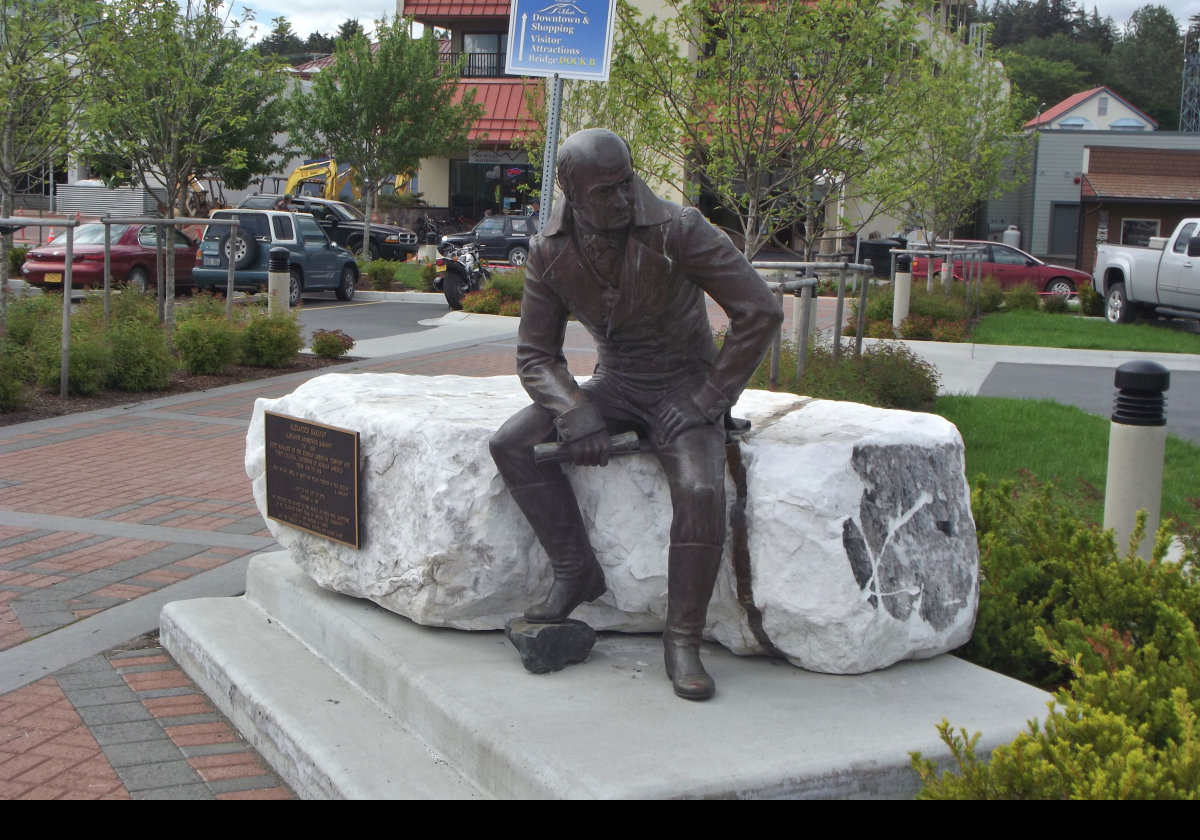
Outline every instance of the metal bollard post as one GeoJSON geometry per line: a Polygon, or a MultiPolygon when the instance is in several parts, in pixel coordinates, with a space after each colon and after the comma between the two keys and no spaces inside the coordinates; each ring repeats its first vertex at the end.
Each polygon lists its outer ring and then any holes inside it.
{"type": "Polygon", "coordinates": [[[425,244],[421,245],[417,253],[418,260],[424,263],[431,263],[436,262],[438,256],[437,241],[437,235],[433,233],[427,234],[425,244]]]}
{"type": "Polygon", "coordinates": [[[290,292],[289,251],[287,247],[278,246],[270,249],[268,264],[268,313],[272,315],[289,312],[290,292]]]}
{"type": "Polygon", "coordinates": [[[793,301],[793,307],[799,306],[799,312],[793,311],[793,318],[799,323],[799,332],[795,341],[797,355],[796,384],[798,388],[805,372],[807,349],[811,335],[815,333],[815,321],[816,309],[814,297],[816,278],[813,278],[811,283],[807,283],[801,287],[798,299],[793,301]]]}
{"type": "Polygon", "coordinates": [[[898,331],[903,320],[908,317],[911,297],[912,277],[911,271],[912,259],[910,255],[898,254],[895,261],[896,270],[893,294],[893,312],[892,321],[894,330],[898,331]]]}
{"type": "MultiPolygon", "coordinates": [[[[782,326],[780,332],[776,335],[772,345],[769,370],[769,390],[777,390],[779,383],[779,374],[782,346],[782,326]]],[[[778,304],[781,310],[784,293],[783,284],[779,283],[776,287],[774,293],[778,304]]]]}
{"type": "Polygon", "coordinates": [[[1118,552],[1125,552],[1134,529],[1138,510],[1146,510],[1146,533],[1135,551],[1144,559],[1150,559],[1159,523],[1166,435],[1165,402],[1164,392],[1169,388],[1170,374],[1168,369],[1153,361],[1136,361],[1123,364],[1117,369],[1114,379],[1116,391],[1110,436],[1105,495],[1104,528],[1115,530],[1118,552]]]}

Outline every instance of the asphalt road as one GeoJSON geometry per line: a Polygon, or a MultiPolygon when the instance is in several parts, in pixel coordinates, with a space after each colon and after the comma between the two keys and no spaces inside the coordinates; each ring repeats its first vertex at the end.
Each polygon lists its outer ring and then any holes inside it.
{"type": "MultiPolygon", "coordinates": [[[[1056,365],[997,363],[977,393],[981,396],[990,396],[1054,400],[1062,404],[1073,405],[1098,416],[1111,418],[1115,393],[1114,379],[1115,371],[1110,368],[1056,365]]],[[[1172,371],[1166,396],[1167,432],[1200,445],[1200,373],[1192,371],[1172,371]]]]}
{"type": "Polygon", "coordinates": [[[317,330],[340,330],[357,341],[425,331],[436,327],[420,325],[419,321],[439,318],[450,310],[442,299],[436,298],[429,304],[394,301],[361,301],[339,302],[328,296],[305,296],[297,313],[307,339],[317,330]]]}

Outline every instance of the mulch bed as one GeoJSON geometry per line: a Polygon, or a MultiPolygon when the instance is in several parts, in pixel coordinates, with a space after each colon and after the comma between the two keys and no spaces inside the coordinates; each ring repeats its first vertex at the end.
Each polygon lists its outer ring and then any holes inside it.
{"type": "Polygon", "coordinates": [[[10,412],[0,411],[0,427],[40,420],[75,413],[124,405],[174,395],[208,390],[223,386],[339,365],[356,359],[349,357],[332,360],[305,354],[299,356],[288,366],[281,368],[270,368],[235,366],[220,376],[195,376],[182,371],[177,372],[171,385],[164,390],[135,393],[120,391],[106,391],[90,396],[69,396],[63,399],[57,392],[51,393],[38,389],[31,389],[24,408],[10,412]]]}

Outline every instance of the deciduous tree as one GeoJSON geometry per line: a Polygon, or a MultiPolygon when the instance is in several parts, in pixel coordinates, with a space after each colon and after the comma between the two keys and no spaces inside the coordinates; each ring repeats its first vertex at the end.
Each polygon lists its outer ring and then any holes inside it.
{"type": "Polygon", "coordinates": [[[1011,160],[1020,155],[1028,139],[1021,132],[1021,101],[1011,93],[1003,68],[986,49],[978,52],[951,45],[935,41],[911,66],[915,82],[908,90],[910,95],[896,104],[896,127],[910,137],[913,143],[905,156],[880,161],[881,166],[871,175],[874,179],[906,185],[911,216],[925,230],[929,245],[935,237],[952,237],[955,229],[978,204],[1015,186],[1016,177],[1011,173],[1011,160]]]}
{"type": "MultiPolygon", "coordinates": [[[[247,183],[251,176],[277,169],[275,133],[281,127],[283,106],[280,96],[287,82],[275,60],[249,48],[239,32],[239,22],[224,15],[218,0],[195,0],[182,8],[171,0],[117,0],[107,5],[99,36],[88,50],[95,69],[79,145],[85,155],[106,162],[105,180],[112,184],[134,181],[162,195],[162,212],[171,219],[180,208],[193,175],[213,173],[235,187],[247,183]]],[[[174,296],[174,260],[166,260],[165,292],[169,301],[174,296]]],[[[167,328],[173,327],[173,307],[166,307],[167,328]]]]}
{"type": "Polygon", "coordinates": [[[410,35],[408,18],[385,18],[376,22],[374,45],[361,33],[336,43],[333,63],[314,77],[310,93],[297,93],[290,108],[290,131],[293,142],[314,156],[330,155],[340,163],[356,168],[360,181],[367,219],[363,243],[369,242],[369,228],[376,196],[386,177],[415,170],[421,159],[464,150],[471,127],[482,111],[469,91],[457,102],[457,75],[443,70],[432,30],[415,39],[410,35]]]}
{"type": "MultiPolygon", "coordinates": [[[[22,177],[65,158],[68,132],[84,98],[81,88],[84,67],[80,62],[80,49],[88,33],[85,23],[96,15],[96,5],[86,0],[0,0],[0,217],[13,216],[17,186],[22,177]]],[[[12,245],[12,234],[7,232],[0,240],[0,335],[5,331],[9,266],[7,254],[12,245]]]]}
{"type": "Polygon", "coordinates": [[[892,86],[905,83],[906,65],[915,50],[918,20],[906,3],[890,7],[874,0],[669,0],[670,17],[661,21],[652,18],[630,30],[625,67],[634,101],[661,101],[666,120],[655,146],[685,166],[685,172],[739,225],[746,255],[753,256],[770,236],[791,227],[808,259],[816,253],[827,209],[882,156],[899,154],[907,138],[894,130],[892,86]]]}

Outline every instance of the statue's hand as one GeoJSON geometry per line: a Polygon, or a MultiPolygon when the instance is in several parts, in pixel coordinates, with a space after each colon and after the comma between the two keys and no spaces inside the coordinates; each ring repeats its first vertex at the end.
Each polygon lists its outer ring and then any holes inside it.
{"type": "Polygon", "coordinates": [[[682,432],[689,428],[710,424],[708,418],[703,415],[691,399],[684,397],[668,404],[661,410],[658,430],[659,436],[659,445],[669,445],[682,432]]]}
{"type": "Polygon", "coordinates": [[[598,431],[575,440],[567,445],[574,466],[606,466],[609,461],[611,442],[608,432],[602,429],[598,431]]]}

